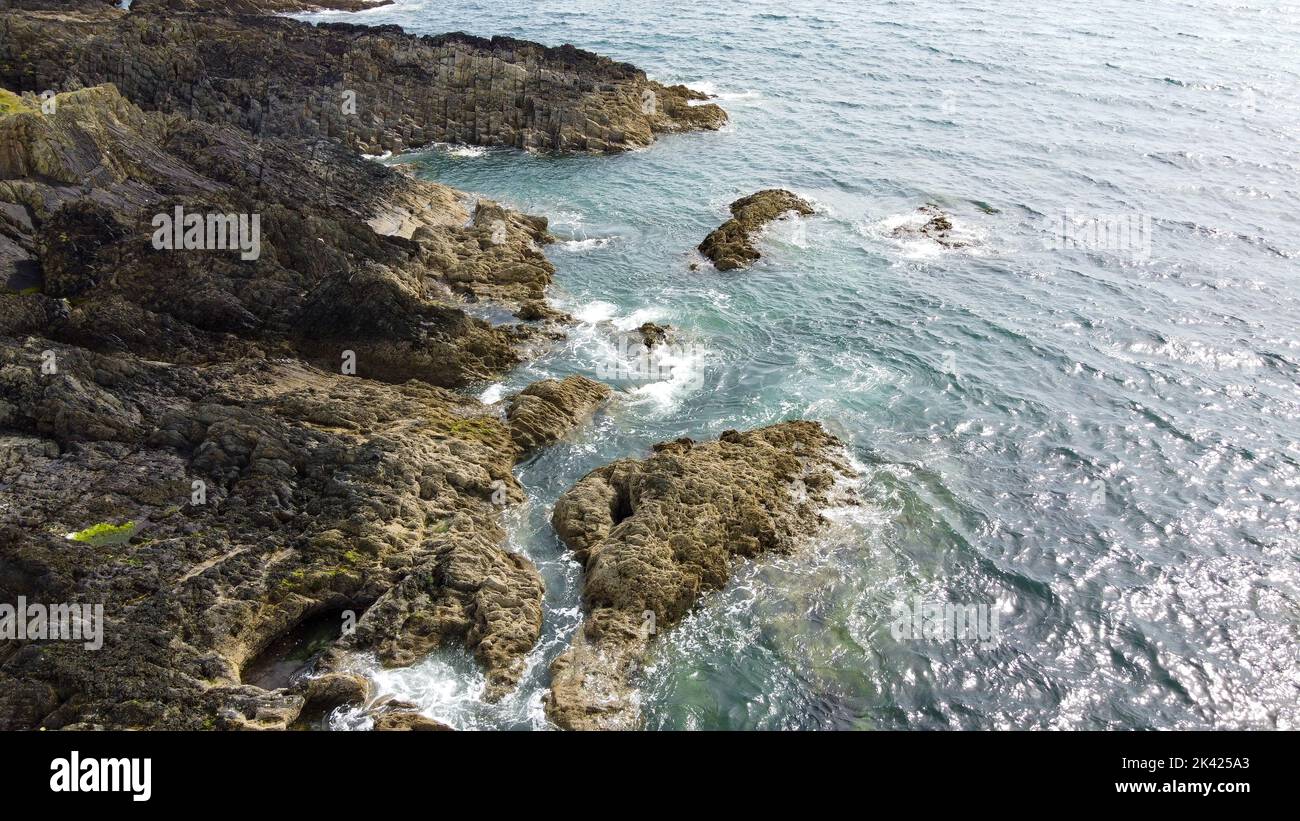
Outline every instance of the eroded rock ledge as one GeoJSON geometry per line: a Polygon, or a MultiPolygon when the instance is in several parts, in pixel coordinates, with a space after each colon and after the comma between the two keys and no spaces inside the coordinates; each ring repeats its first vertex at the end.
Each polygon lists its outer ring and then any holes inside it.
{"type": "Polygon", "coordinates": [[[0,199],[11,205],[0,217],[0,261],[9,262],[6,279],[18,268],[42,271],[43,287],[3,306],[10,334],[35,333],[102,351],[125,351],[168,361],[193,363],[254,355],[295,355],[337,372],[352,351],[356,375],[393,381],[415,378],[450,388],[503,371],[519,362],[518,346],[532,335],[524,326],[495,327],[469,316],[458,306],[467,298],[513,303],[541,299],[554,270],[539,246],[549,240],[543,219],[527,217],[481,201],[471,212],[458,193],[441,185],[413,180],[327,142],[252,140],[238,130],[140,110],[106,86],[58,95],[55,114],[26,110],[0,119],[0,199]],[[259,215],[259,257],[247,261],[231,250],[159,250],[152,247],[157,215],[172,217],[178,207],[183,213],[259,215]]]}
{"type": "Polygon", "coordinates": [[[507,420],[512,437],[524,456],[554,442],[587,419],[608,399],[612,392],[608,386],[579,375],[572,375],[562,380],[543,380],[529,385],[511,400],[507,413],[507,420]]]}
{"type": "Polygon", "coordinates": [[[814,422],[793,421],[747,432],[726,431],[717,442],[697,443],[687,439],[657,445],[649,459],[622,459],[588,474],[557,501],[552,521],[558,534],[585,567],[584,602],[587,614],[570,647],[552,664],[552,686],[545,701],[548,718],[564,729],[628,729],[636,726],[639,712],[633,680],[650,640],[650,627],[660,632],[679,622],[704,593],[724,586],[736,561],[769,552],[789,552],[819,527],[824,507],[848,499],[835,480],[851,475],[839,441],[814,422]]]}
{"type": "Polygon", "coordinates": [[[234,129],[140,110],[107,85],[59,95],[49,115],[34,100],[8,96],[0,124],[0,261],[6,281],[29,276],[32,286],[0,292],[0,600],[104,604],[104,645],[95,652],[71,642],[9,642],[0,647],[0,728],[284,728],[308,705],[348,693],[262,688],[245,680],[246,669],[264,650],[311,620],[360,616],[346,646],[375,652],[388,663],[407,663],[432,646],[459,641],[482,661],[494,697],[510,690],[540,629],[542,584],[530,561],[504,550],[500,506],[523,497],[511,473],[518,449],[496,412],[449,390],[511,367],[528,332],[471,319],[460,307],[462,299],[539,300],[552,270],[539,249],[545,223],[486,202],[471,210],[455,191],[400,175],[330,143],[253,139],[234,129]],[[260,214],[260,257],[244,261],[237,250],[154,249],[152,217],[177,207],[191,212],[260,214]],[[109,545],[65,538],[96,524],[129,523],[133,533],[109,545]],[[395,211],[406,214],[392,234],[376,232],[395,211]]]}
{"type": "Polygon", "coordinates": [[[752,237],[768,223],[791,212],[805,216],[814,213],[814,208],[806,201],[785,189],[766,189],[737,200],[730,205],[732,217],[708,235],[698,247],[699,251],[711,260],[716,268],[721,271],[747,267],[762,256],[754,246],[752,237]]]}
{"type": "Polygon", "coordinates": [[[127,14],[113,9],[72,12],[0,11],[0,85],[16,90],[64,90],[112,82],[124,96],[147,110],[181,113],[198,120],[235,125],[263,137],[329,137],[354,149],[374,153],[441,142],[537,149],[619,152],[649,144],[660,133],[721,127],[726,114],[697,91],[653,82],[635,67],[566,45],[555,48],[505,37],[485,39],[461,33],[416,37],[395,26],[370,27],[340,23],[315,26],[280,17],[151,11],[161,4],[144,2],[127,14]]]}

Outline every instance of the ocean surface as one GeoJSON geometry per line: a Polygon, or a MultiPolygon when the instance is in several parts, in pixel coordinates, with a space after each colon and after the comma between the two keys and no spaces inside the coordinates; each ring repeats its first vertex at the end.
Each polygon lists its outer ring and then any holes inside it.
{"type": "Polygon", "coordinates": [[[581,573],[548,524],[555,498],[591,469],[679,435],[700,439],[798,417],[821,420],[847,441],[860,470],[861,506],[828,511],[829,527],[801,553],[742,565],[727,588],[708,596],[686,622],[659,636],[640,689],[646,726],[667,729],[1300,728],[1300,4],[1263,2],[868,2],[864,0],[516,3],[401,0],[366,13],[301,16],[568,43],[635,64],[656,79],[712,92],[732,119],[723,132],[664,137],[649,149],[618,156],[552,156],[444,145],[391,160],[418,162],[422,175],[548,217],[559,240],[547,252],[559,270],[552,298],[579,320],[566,341],[498,384],[476,387],[489,402],[539,378],[580,372],[618,385],[619,397],[590,425],[517,470],[530,502],[508,514],[512,547],[536,561],[547,584],[545,631],[520,690],[497,705],[481,702],[482,675],[465,653],[447,650],[403,671],[368,667],[382,689],[459,728],[542,728],[547,669],[579,622],[581,573]],[[765,187],[788,187],[816,204],[816,216],[772,224],[752,270],[719,274],[692,250],[738,197],[765,187]],[[992,636],[907,637],[898,614],[940,603],[985,607],[992,636]],[[652,373],[620,368],[619,338],[648,319],[675,327],[678,343],[652,373]],[[949,212],[965,248],[894,233],[929,202],[949,212]],[[1130,229],[1101,235],[1095,221],[1130,229]]]}

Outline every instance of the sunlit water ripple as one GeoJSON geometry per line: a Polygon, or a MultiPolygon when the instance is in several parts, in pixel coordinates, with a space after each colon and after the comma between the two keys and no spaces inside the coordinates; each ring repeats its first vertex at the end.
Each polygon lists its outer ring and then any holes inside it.
{"type": "Polygon", "coordinates": [[[1099,728],[1300,727],[1300,291],[1296,287],[1300,194],[1300,5],[1201,1],[1130,3],[721,2],[400,2],[355,16],[310,16],[576,44],[717,94],[733,120],[723,132],[671,137],[632,155],[559,157],[435,147],[414,156],[426,176],[548,216],[562,241],[548,250],[559,271],[553,297],[580,320],[567,342],[486,391],[488,400],[544,376],[595,372],[617,332],[649,319],[679,327],[691,353],[672,384],[634,385],[588,428],[518,470],[530,500],[511,520],[512,546],[537,561],[547,584],[546,630],[520,691],[497,706],[481,702],[482,677],[468,657],[449,650],[407,670],[378,672],[380,687],[459,727],[541,727],[546,670],[578,622],[581,569],[566,557],[547,520],[555,498],[588,470],[678,435],[701,438],[799,416],[823,420],[848,440],[863,469],[861,508],[831,513],[829,530],[803,553],[741,567],[732,584],[660,640],[642,686],[644,714],[653,728],[1099,728]],[[762,260],[749,272],[690,271],[694,247],[737,197],[766,186],[785,186],[816,202],[819,213],[798,228],[777,224],[764,239],[762,260]],[[998,641],[900,641],[890,635],[891,606],[918,598],[996,606],[1001,625],[998,641]],[[1149,216],[1151,254],[1049,247],[1044,218],[1064,214],[1149,216]],[[890,229],[928,201],[943,206],[974,245],[958,251],[892,237],[890,229]]]}

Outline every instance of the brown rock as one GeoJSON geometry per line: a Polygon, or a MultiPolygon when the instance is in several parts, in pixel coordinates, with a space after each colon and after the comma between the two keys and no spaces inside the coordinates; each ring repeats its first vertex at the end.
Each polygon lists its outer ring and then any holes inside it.
{"type": "Polygon", "coordinates": [[[812,206],[800,197],[784,189],[767,189],[737,200],[729,206],[733,217],[709,234],[697,249],[712,261],[717,269],[723,271],[747,267],[762,256],[752,243],[754,233],[773,220],[782,218],[791,211],[804,216],[814,213],[812,206]]]}
{"type": "Polygon", "coordinates": [[[552,519],[558,535],[585,566],[584,599],[587,617],[570,646],[552,665],[552,688],[546,697],[547,716],[565,729],[627,729],[637,725],[637,707],[631,680],[641,663],[653,628],[661,631],[677,623],[705,593],[724,586],[736,561],[768,552],[789,552],[821,524],[820,509],[848,495],[837,493],[835,479],[853,473],[843,460],[841,443],[813,422],[792,421],[744,433],[728,430],[717,442],[696,443],[686,438],[658,445],[649,459],[622,459],[588,474],[557,501],[552,519]]]}
{"type": "Polygon", "coordinates": [[[453,731],[452,727],[413,711],[390,711],[380,713],[374,716],[373,731],[453,731]]]}
{"type": "Polygon", "coordinates": [[[524,455],[539,448],[557,441],[569,431],[583,423],[613,393],[609,387],[582,376],[572,375],[562,380],[543,380],[530,385],[514,397],[506,414],[512,437],[524,455]]]}
{"type": "Polygon", "coordinates": [[[385,666],[405,666],[415,662],[434,649],[454,640],[468,646],[485,668],[487,684],[484,700],[495,701],[512,691],[522,674],[525,656],[541,635],[543,586],[535,567],[526,557],[502,550],[496,533],[490,539],[478,535],[478,526],[470,516],[457,516],[444,534],[435,535],[428,546],[433,556],[375,602],[358,624],[355,636],[342,644],[347,648],[373,648],[385,666]]]}
{"type": "Polygon", "coordinates": [[[264,137],[331,138],[366,154],[443,142],[547,150],[619,152],[647,145],[660,133],[720,128],[727,115],[714,104],[692,105],[704,96],[682,86],[665,86],[649,79],[638,68],[566,45],[555,48],[507,37],[481,38],[461,33],[416,37],[395,26],[370,27],[343,23],[313,25],[278,16],[236,16],[230,12],[279,10],[275,6],[307,5],[287,0],[139,0],[128,14],[103,6],[101,12],[74,15],[55,11],[0,11],[0,86],[35,92],[114,82],[125,97],[145,109],[183,114],[210,123],[234,125],[264,137]]]}
{"type": "Polygon", "coordinates": [[[542,582],[529,561],[503,549],[500,506],[523,496],[511,473],[517,450],[506,425],[479,403],[431,384],[463,385],[518,362],[517,336],[465,315],[454,294],[535,298],[551,272],[537,248],[545,223],[487,203],[471,218],[455,191],[396,174],[334,145],[251,139],[238,130],[140,110],[107,86],[60,94],[54,114],[31,109],[0,117],[0,237],[53,277],[43,285],[74,296],[0,293],[0,424],[9,436],[0,469],[0,600],[103,603],[108,630],[97,653],[66,641],[0,652],[0,728],[285,728],[314,700],[353,699],[359,691],[340,678],[323,691],[266,690],[243,681],[245,668],[316,618],[337,626],[342,610],[359,615],[357,634],[334,645],[375,650],[388,659],[415,660],[420,648],[458,640],[483,661],[494,693],[509,690],[540,628],[542,582]],[[158,250],[151,246],[152,216],[186,211],[261,214],[261,256],[246,261],[227,249],[158,250]],[[96,546],[63,538],[92,524],[140,525],[118,544],[96,546]],[[339,373],[343,350],[356,353],[356,374],[339,373]]]}
{"type": "Polygon", "coordinates": [[[671,326],[663,326],[649,322],[645,322],[637,329],[640,335],[646,348],[652,348],[656,345],[666,342],[668,332],[671,326]]]}
{"type": "Polygon", "coordinates": [[[322,675],[305,679],[302,685],[305,701],[302,712],[309,711],[327,713],[342,705],[360,705],[366,702],[370,693],[370,682],[364,677],[353,673],[332,672],[322,675]]]}
{"type": "Polygon", "coordinates": [[[526,321],[544,321],[567,322],[572,320],[571,315],[550,307],[544,300],[531,300],[524,303],[515,311],[514,316],[519,319],[526,321]]]}

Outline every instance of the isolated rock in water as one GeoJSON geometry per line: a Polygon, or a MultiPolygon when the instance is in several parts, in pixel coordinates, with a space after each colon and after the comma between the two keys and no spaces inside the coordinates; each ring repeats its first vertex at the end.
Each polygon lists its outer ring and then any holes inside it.
{"type": "Polygon", "coordinates": [[[636,67],[566,45],[554,48],[507,37],[481,38],[461,33],[415,37],[392,25],[373,27],[343,23],[313,25],[283,17],[241,16],[223,12],[274,10],[279,0],[142,0],[125,13],[105,6],[95,14],[0,10],[0,85],[13,89],[58,90],[113,82],[125,97],[145,109],[181,114],[205,122],[234,125],[263,137],[326,138],[371,155],[440,142],[529,149],[617,152],[648,145],[661,133],[718,128],[727,121],[724,111],[691,89],[654,82],[636,67]]]}
{"type": "Polygon", "coordinates": [[[531,384],[512,399],[507,415],[511,436],[520,449],[525,454],[556,441],[590,417],[612,392],[608,386],[579,375],[572,375],[562,380],[547,379],[531,384]]]}
{"type": "Polygon", "coordinates": [[[646,348],[652,348],[659,344],[666,342],[668,332],[671,326],[663,326],[650,322],[645,322],[638,328],[638,332],[641,336],[643,343],[646,348]]]}
{"type": "Polygon", "coordinates": [[[718,270],[729,270],[747,267],[761,256],[753,244],[753,235],[768,223],[792,211],[805,216],[814,213],[813,207],[806,201],[789,191],[782,189],[767,189],[737,200],[729,206],[733,217],[709,234],[697,249],[712,261],[718,270]]]}
{"type": "Polygon", "coordinates": [[[954,236],[953,227],[950,216],[933,204],[928,204],[918,209],[918,213],[925,217],[925,222],[919,226],[905,225],[898,226],[892,233],[894,237],[911,238],[922,236],[928,238],[948,248],[956,248],[967,247],[969,243],[954,236]]]}
{"type": "Polygon", "coordinates": [[[723,587],[736,561],[768,552],[788,552],[819,527],[824,506],[849,500],[848,492],[839,490],[835,479],[853,474],[843,457],[842,444],[815,422],[792,421],[748,432],[727,431],[717,442],[696,443],[686,438],[658,445],[650,458],[618,460],[587,475],[557,501],[552,520],[558,535],[585,566],[584,604],[588,614],[570,646],[552,665],[552,687],[546,698],[547,715],[565,729],[624,729],[636,726],[638,709],[632,680],[642,660],[653,630],[661,631],[677,623],[706,592],[723,587]]]}

